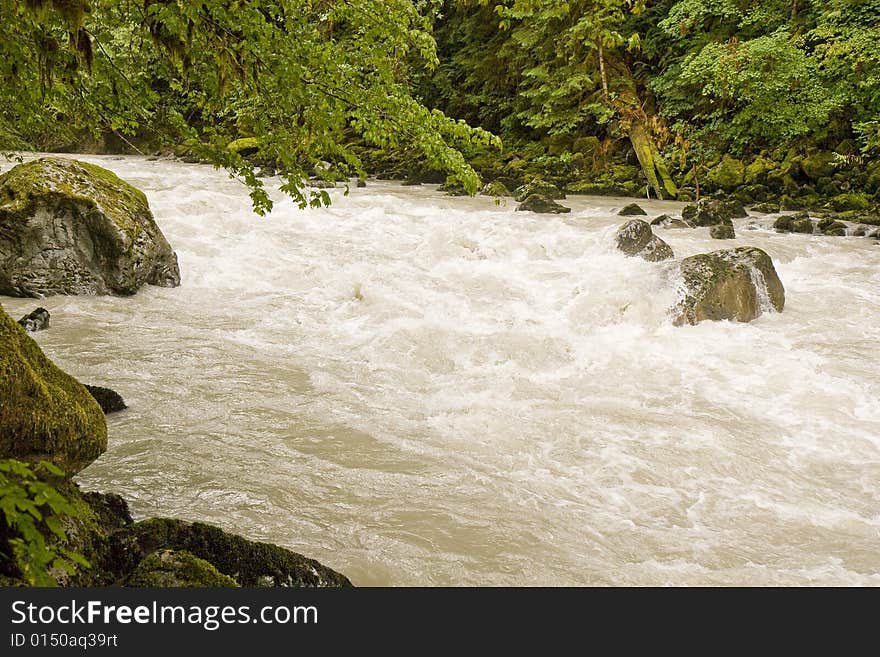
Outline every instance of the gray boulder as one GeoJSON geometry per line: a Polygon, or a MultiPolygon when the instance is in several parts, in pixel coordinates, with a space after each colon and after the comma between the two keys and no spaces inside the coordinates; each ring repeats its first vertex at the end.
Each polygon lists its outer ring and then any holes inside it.
{"type": "Polygon", "coordinates": [[[732,223],[724,223],[711,226],[710,229],[710,237],[714,239],[735,239],[735,231],[732,223]]]}
{"type": "Polygon", "coordinates": [[[764,250],[754,247],[741,247],[695,255],[684,259],[680,266],[683,283],[682,299],[673,310],[674,325],[693,324],[706,320],[734,320],[740,322],[749,322],[768,310],[783,311],[786,293],[770,258],[764,250]]]}
{"type": "Polygon", "coordinates": [[[650,262],[655,262],[673,258],[674,254],[670,246],[660,238],[653,234],[650,226],[646,221],[638,219],[629,220],[619,228],[615,236],[617,248],[629,256],[638,256],[650,262]]]}
{"type": "Polygon", "coordinates": [[[130,295],[145,283],[168,287],[180,285],[180,275],[176,256],[155,222],[144,194],[106,169],[76,160],[57,158],[43,158],[15,166],[0,177],[0,295],[40,297],[53,294],[130,295]]]}

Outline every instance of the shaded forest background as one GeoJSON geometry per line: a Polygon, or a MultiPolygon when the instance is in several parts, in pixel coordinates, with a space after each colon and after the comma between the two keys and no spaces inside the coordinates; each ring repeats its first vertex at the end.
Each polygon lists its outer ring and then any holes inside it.
{"type": "Polygon", "coordinates": [[[4,149],[170,151],[225,166],[251,186],[257,209],[270,207],[253,164],[270,164],[286,175],[287,191],[303,203],[324,203],[318,192],[309,197],[302,183],[310,177],[341,179],[368,171],[394,177],[462,184],[470,192],[492,179],[513,187],[538,176],[575,192],[645,195],[688,199],[701,192],[726,192],[749,202],[773,200],[795,208],[830,204],[838,210],[871,211],[877,207],[880,173],[874,166],[880,145],[880,0],[606,0],[561,2],[554,0],[394,0],[390,2],[184,0],[0,0],[4,19],[0,28],[0,144],[4,149]]]}

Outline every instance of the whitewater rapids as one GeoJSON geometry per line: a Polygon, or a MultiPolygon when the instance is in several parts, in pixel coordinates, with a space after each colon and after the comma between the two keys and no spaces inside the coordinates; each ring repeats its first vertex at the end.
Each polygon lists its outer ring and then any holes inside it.
{"type": "MultiPolygon", "coordinates": [[[[109,168],[145,192],[158,223],[179,256],[183,284],[177,289],[146,287],[132,297],[1,298],[15,319],[41,304],[52,312],[51,329],[33,335],[51,359],[78,379],[118,390],[131,408],[108,418],[109,450],[77,478],[84,489],[120,492],[138,518],[159,515],[211,522],[250,538],[277,543],[317,559],[363,585],[880,585],[880,247],[871,239],[775,234],[765,216],[736,221],[737,240],[710,240],[707,229],[656,231],[681,257],[730,246],[755,245],[771,254],[786,291],[786,309],[745,324],[711,322],[673,328],[667,311],[675,301],[675,265],[625,257],[614,249],[613,232],[625,220],[614,214],[628,199],[568,197],[572,213],[563,217],[515,212],[513,201],[445,197],[434,186],[410,187],[371,181],[366,189],[331,190],[331,208],[301,210],[280,195],[270,216],[255,216],[243,186],[209,167],[142,157],[81,157],[109,168]]],[[[681,211],[681,203],[642,202],[651,215],[681,211]]]]}

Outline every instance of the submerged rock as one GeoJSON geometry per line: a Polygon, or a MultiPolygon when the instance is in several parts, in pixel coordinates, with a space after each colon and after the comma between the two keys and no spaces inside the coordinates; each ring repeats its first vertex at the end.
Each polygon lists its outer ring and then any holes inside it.
{"type": "Polygon", "coordinates": [[[156,224],[143,193],[103,168],[75,160],[56,158],[42,158],[16,166],[0,176],[0,295],[40,297],[55,294],[132,294],[145,283],[168,287],[180,285],[177,257],[156,224]]]}
{"type": "Polygon", "coordinates": [[[695,324],[704,320],[734,320],[740,322],[749,322],[771,308],[779,313],[784,309],[785,297],[784,289],[770,258],[763,250],[755,247],[741,247],[695,255],[684,259],[680,266],[684,289],[682,299],[673,310],[674,325],[695,324]]]}
{"type": "Polygon", "coordinates": [[[125,583],[129,587],[151,588],[174,587],[239,587],[238,583],[230,577],[221,573],[210,563],[184,550],[162,549],[152,553],[143,559],[125,583]]]}
{"type": "Polygon", "coordinates": [[[29,333],[49,329],[50,315],[49,311],[41,307],[39,307],[27,315],[19,319],[17,323],[23,327],[29,333]]]}
{"type": "Polygon", "coordinates": [[[518,211],[529,211],[539,213],[569,213],[571,209],[560,204],[551,199],[539,194],[532,194],[525,199],[516,209],[518,211]]]}
{"type": "Polygon", "coordinates": [[[712,225],[710,228],[710,237],[714,239],[735,239],[735,231],[733,225],[730,223],[712,225]]]}
{"type": "Polygon", "coordinates": [[[102,387],[89,385],[84,385],[87,390],[98,403],[105,414],[126,410],[127,406],[122,397],[116,392],[110,389],[102,387]]]}
{"type": "Polygon", "coordinates": [[[14,458],[33,463],[42,460],[50,461],[70,476],[80,471],[96,459],[107,448],[107,431],[104,416],[98,404],[80,383],[53,364],[43,353],[39,346],[0,306],[0,458],[14,458]]]}
{"type": "Polygon", "coordinates": [[[615,237],[618,249],[622,251],[628,256],[638,256],[650,262],[656,262],[674,257],[672,249],[665,241],[653,234],[650,225],[645,221],[638,219],[633,219],[622,225],[618,230],[615,237]]]}

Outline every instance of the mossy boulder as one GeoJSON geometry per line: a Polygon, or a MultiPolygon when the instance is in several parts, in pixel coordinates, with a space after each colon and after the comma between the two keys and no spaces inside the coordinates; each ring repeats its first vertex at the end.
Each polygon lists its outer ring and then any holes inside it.
{"type": "Polygon", "coordinates": [[[529,211],[537,213],[552,213],[556,214],[569,213],[571,209],[562,205],[547,197],[540,194],[531,194],[519,205],[516,207],[516,211],[529,211]]]}
{"type": "Polygon", "coordinates": [[[741,247],[690,256],[682,261],[680,267],[683,284],[682,298],[673,310],[674,325],[695,324],[705,320],[731,320],[739,322],[749,322],[770,308],[781,313],[785,302],[784,289],[768,254],[757,247],[741,247]]]}
{"type": "Polygon", "coordinates": [[[800,163],[801,169],[806,176],[812,180],[818,181],[819,179],[829,177],[834,173],[837,168],[837,158],[834,153],[823,151],[818,151],[805,156],[800,163]]]}
{"type": "Polygon", "coordinates": [[[107,431],[103,411],[83,385],[57,367],[47,358],[34,340],[0,307],[0,458],[14,458],[33,463],[43,460],[51,461],[71,477],[96,459],[107,448],[107,431]]]}
{"type": "Polygon", "coordinates": [[[176,255],[156,224],[143,193],[103,168],[75,160],[59,158],[42,158],[18,165],[0,176],[0,294],[12,296],[43,296],[55,294],[132,294],[145,283],[168,287],[180,285],[180,275],[176,255]]]}
{"type": "Polygon", "coordinates": [[[776,169],[779,165],[775,162],[766,158],[759,156],[747,165],[744,172],[744,181],[749,184],[754,185],[762,185],[766,183],[770,172],[776,169]]]}
{"type": "Polygon", "coordinates": [[[853,193],[844,193],[833,197],[829,202],[831,209],[838,211],[856,210],[857,211],[865,211],[871,209],[871,202],[870,197],[865,194],[853,193]]]}
{"type": "Polygon", "coordinates": [[[497,198],[510,196],[511,194],[502,181],[496,180],[485,185],[481,191],[483,195],[497,198]]]}
{"type": "Polygon", "coordinates": [[[210,563],[184,550],[161,549],[143,559],[126,582],[125,586],[145,588],[180,587],[192,588],[197,587],[219,587],[234,588],[239,586],[234,579],[221,573],[210,563]]]}
{"type": "Polygon", "coordinates": [[[651,227],[645,220],[633,219],[628,221],[619,228],[615,236],[617,248],[628,256],[638,256],[650,262],[655,262],[673,258],[673,250],[665,241],[653,234],[651,227]]]}
{"type": "Polygon", "coordinates": [[[110,540],[115,568],[124,573],[133,571],[144,558],[160,549],[184,550],[214,566],[218,571],[232,578],[241,586],[331,587],[352,586],[347,578],[314,560],[275,545],[250,541],[239,536],[227,533],[214,526],[197,522],[192,523],[168,518],[152,518],[126,527],[112,534],[110,540]]]}
{"type": "Polygon", "coordinates": [[[682,211],[682,219],[696,226],[710,226],[720,224],[729,224],[733,218],[744,218],[748,216],[740,202],[733,200],[704,199],[694,204],[686,205],[682,211]]]}
{"type": "Polygon", "coordinates": [[[710,227],[710,237],[714,239],[735,239],[735,231],[733,225],[729,223],[717,224],[710,227]]]}
{"type": "Polygon", "coordinates": [[[643,209],[636,203],[630,203],[625,206],[618,212],[618,216],[646,216],[647,212],[643,209]]]}
{"type": "Polygon", "coordinates": [[[818,222],[816,226],[822,233],[823,235],[832,236],[846,236],[846,225],[840,221],[835,220],[833,217],[825,217],[818,222]]]}
{"type": "Polygon", "coordinates": [[[232,151],[243,157],[247,157],[256,154],[260,149],[260,140],[256,137],[244,137],[232,141],[226,146],[227,150],[232,151]]]}
{"type": "Polygon", "coordinates": [[[710,181],[718,187],[727,191],[732,191],[744,183],[746,168],[742,161],[730,157],[725,155],[717,166],[711,169],[707,175],[710,181]]]}
{"type": "Polygon", "coordinates": [[[804,211],[791,215],[785,215],[778,217],[774,223],[774,227],[777,232],[790,232],[806,234],[812,234],[814,229],[814,225],[808,212],[804,211]]]}
{"type": "Polygon", "coordinates": [[[565,193],[554,184],[540,179],[535,179],[514,190],[514,199],[518,202],[524,201],[531,195],[536,194],[547,198],[556,200],[565,198],[565,193]]]}

